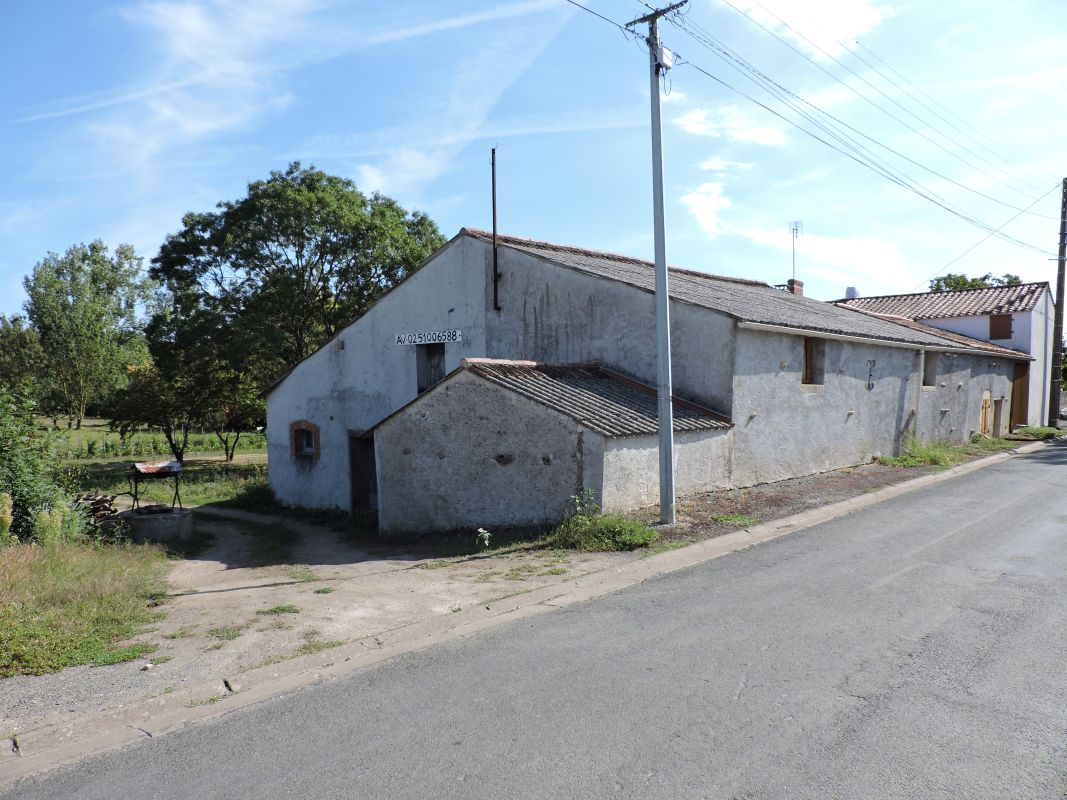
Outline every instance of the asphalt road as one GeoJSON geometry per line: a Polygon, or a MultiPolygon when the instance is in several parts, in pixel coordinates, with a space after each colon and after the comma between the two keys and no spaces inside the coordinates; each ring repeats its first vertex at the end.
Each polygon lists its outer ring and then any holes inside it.
{"type": "Polygon", "coordinates": [[[605,798],[1064,798],[1067,786],[1067,449],[1061,446],[1018,458],[875,506],[834,521],[622,592],[400,658],[358,673],[15,785],[3,797],[32,798],[605,798]]]}

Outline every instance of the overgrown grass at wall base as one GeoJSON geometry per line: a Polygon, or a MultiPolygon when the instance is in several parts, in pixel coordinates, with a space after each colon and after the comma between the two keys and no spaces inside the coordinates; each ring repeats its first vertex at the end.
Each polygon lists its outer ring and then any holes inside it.
{"type": "Polygon", "coordinates": [[[151,605],[165,590],[163,552],[156,547],[103,545],[65,542],[52,545],[22,544],[0,550],[0,677],[52,672],[78,664],[102,664],[135,658],[146,650],[147,645],[121,647],[116,646],[133,634],[137,627],[152,619],[151,605]]]}
{"type": "Polygon", "coordinates": [[[658,534],[650,528],[643,524],[619,515],[585,514],[580,513],[570,517],[555,529],[548,540],[553,546],[582,551],[628,551],[648,546],[657,540],[658,534]]]}

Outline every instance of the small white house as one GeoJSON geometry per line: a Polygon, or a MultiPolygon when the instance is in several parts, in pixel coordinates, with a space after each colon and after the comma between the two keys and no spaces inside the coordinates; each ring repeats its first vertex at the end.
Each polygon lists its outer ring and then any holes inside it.
{"type": "Polygon", "coordinates": [[[1033,363],[1018,363],[1013,374],[1013,395],[1011,425],[1045,425],[1048,418],[1053,340],[1054,301],[1047,281],[1010,286],[927,293],[863,297],[837,301],[839,305],[887,317],[896,317],[919,321],[936,328],[992,343],[1032,355],[1033,363]]]}

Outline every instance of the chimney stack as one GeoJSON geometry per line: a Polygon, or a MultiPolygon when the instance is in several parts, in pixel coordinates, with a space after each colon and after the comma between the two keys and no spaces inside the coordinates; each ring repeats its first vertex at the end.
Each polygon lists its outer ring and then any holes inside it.
{"type": "Polygon", "coordinates": [[[787,291],[799,296],[803,296],[803,290],[804,284],[802,280],[790,279],[787,282],[787,291]]]}

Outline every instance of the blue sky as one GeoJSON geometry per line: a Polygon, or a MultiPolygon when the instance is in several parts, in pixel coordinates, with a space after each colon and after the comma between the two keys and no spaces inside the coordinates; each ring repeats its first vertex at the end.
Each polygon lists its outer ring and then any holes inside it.
{"type": "MultiPolygon", "coordinates": [[[[448,237],[463,226],[490,227],[489,149],[498,146],[500,228],[503,232],[646,257],[652,254],[647,55],[618,29],[562,0],[353,3],[320,0],[65,2],[5,3],[0,33],[3,148],[0,157],[0,313],[18,312],[24,298],[20,280],[47,252],[96,238],[133,244],[148,261],[185,213],[241,196],[247,184],[298,158],[431,214],[448,237]]],[[[1018,215],[1003,231],[1045,253],[990,238],[950,267],[971,274],[1014,272],[1029,280],[1053,280],[1060,182],[1067,170],[1061,138],[1067,83],[1061,43],[1067,9],[1061,2],[996,3],[858,0],[694,0],[680,27],[663,22],[663,41],[680,55],[663,104],[668,257],[671,264],[780,283],[791,274],[789,221],[803,218],[805,233],[796,243],[797,271],[810,295],[830,300],[853,284],[864,294],[922,290],[928,278],[985,237],[987,232],[859,165],[698,71],[696,66],[734,85],[791,120],[795,113],[738,73],[706,47],[707,33],[812,106],[839,119],[896,176],[903,172],[958,213],[996,228],[1018,215]]],[[[621,23],[643,13],[638,0],[583,0],[592,10],[621,23]]]]}

